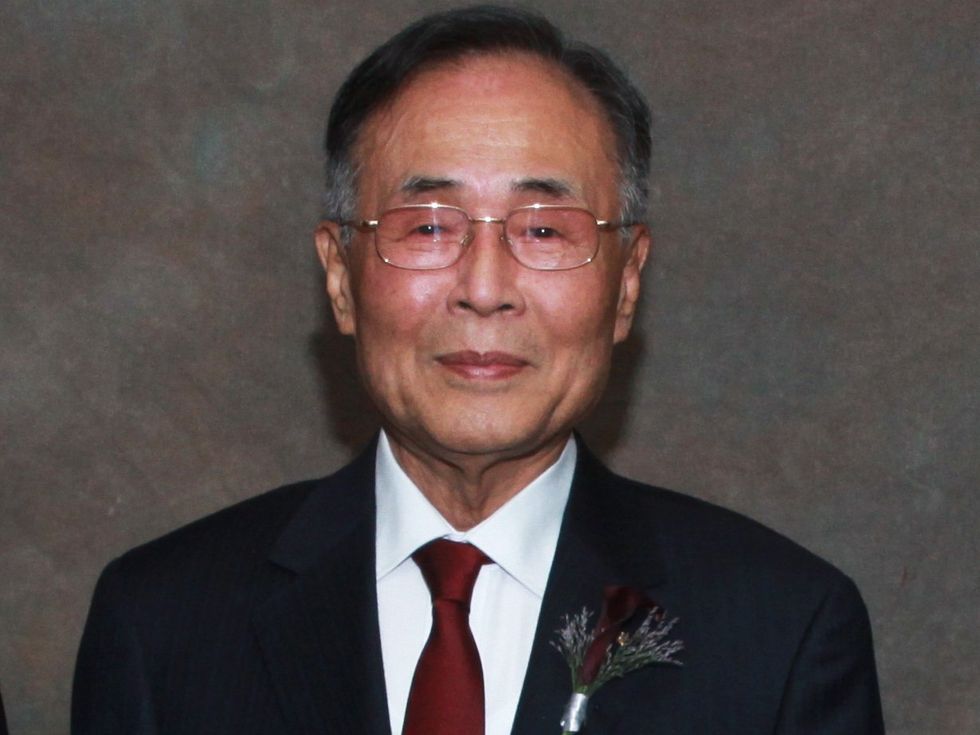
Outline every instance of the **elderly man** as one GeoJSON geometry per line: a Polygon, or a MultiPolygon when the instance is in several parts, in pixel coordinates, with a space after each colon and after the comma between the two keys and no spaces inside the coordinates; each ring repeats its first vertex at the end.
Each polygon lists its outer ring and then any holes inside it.
{"type": "Polygon", "coordinates": [[[482,7],[429,16],[395,36],[356,68],[336,97],[327,132],[329,218],[315,234],[339,331],[354,337],[363,382],[383,417],[383,432],[360,458],[331,477],[275,490],[168,535],[114,561],[99,582],[79,656],[73,705],[74,733],[405,733],[409,735],[536,735],[581,730],[591,733],[874,734],[882,730],[868,619],[849,579],[787,540],[741,517],[695,500],[614,476],[573,436],[573,428],[595,404],[607,378],[614,345],[629,333],[651,240],[643,221],[650,140],[648,111],[639,94],[603,54],[588,46],[567,44],[546,20],[524,11],[482,7]],[[599,638],[592,664],[623,660],[644,640],[659,644],[651,661],[593,691],[577,671],[580,696],[573,697],[570,665],[549,643],[575,613],[604,607],[603,625],[580,631],[599,638]]]}

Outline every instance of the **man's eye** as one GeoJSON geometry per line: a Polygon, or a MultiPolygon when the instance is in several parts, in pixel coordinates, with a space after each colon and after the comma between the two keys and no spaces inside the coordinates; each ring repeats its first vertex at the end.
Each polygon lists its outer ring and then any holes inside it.
{"type": "Polygon", "coordinates": [[[540,226],[538,227],[532,227],[528,229],[527,236],[534,239],[552,239],[561,237],[561,233],[556,229],[551,227],[540,226]]]}
{"type": "Polygon", "coordinates": [[[408,233],[409,236],[435,238],[433,237],[438,237],[444,233],[444,228],[437,224],[433,223],[426,223],[418,225],[408,233]]]}

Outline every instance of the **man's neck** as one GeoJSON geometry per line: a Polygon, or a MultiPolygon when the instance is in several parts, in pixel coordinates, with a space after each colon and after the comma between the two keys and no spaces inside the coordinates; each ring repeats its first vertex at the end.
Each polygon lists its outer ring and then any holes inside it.
{"type": "Polygon", "coordinates": [[[463,531],[470,529],[491,515],[558,460],[569,438],[568,434],[558,436],[527,453],[498,453],[485,455],[442,453],[434,455],[395,431],[388,429],[386,433],[393,454],[399,465],[427,499],[456,530],[463,531]]]}

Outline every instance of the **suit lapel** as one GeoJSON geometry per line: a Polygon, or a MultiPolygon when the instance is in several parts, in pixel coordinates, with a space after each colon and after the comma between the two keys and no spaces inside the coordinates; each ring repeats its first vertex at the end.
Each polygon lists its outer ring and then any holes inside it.
{"type": "Polygon", "coordinates": [[[388,735],[389,729],[378,625],[374,559],[375,541],[373,476],[375,451],[373,444],[352,464],[321,483],[303,503],[281,535],[270,561],[294,574],[293,580],[259,606],[252,623],[291,734],[318,735],[328,732],[388,735]]]}
{"type": "MultiPolygon", "coordinates": [[[[579,441],[579,458],[556,552],[540,613],[525,682],[511,735],[543,735],[560,733],[560,718],[571,692],[571,674],[563,658],[551,644],[566,615],[578,613],[585,606],[596,616],[602,603],[602,591],[607,584],[622,584],[637,587],[652,593],[664,580],[662,559],[648,550],[654,546],[646,537],[640,545],[637,533],[649,534],[649,528],[636,528],[628,508],[616,501],[616,487],[624,481],[612,474],[579,441]]],[[[599,707],[598,701],[589,710],[599,707]]]]}

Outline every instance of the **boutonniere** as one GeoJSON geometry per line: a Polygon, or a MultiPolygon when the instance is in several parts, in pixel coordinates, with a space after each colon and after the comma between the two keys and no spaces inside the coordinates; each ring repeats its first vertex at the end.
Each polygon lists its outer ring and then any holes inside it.
{"type": "Polygon", "coordinates": [[[664,610],[637,589],[620,586],[607,586],[604,591],[604,599],[598,622],[590,629],[591,612],[585,607],[578,615],[568,615],[563,618],[563,627],[556,631],[559,638],[551,643],[565,658],[571,670],[573,691],[562,717],[563,735],[580,732],[585,723],[588,698],[605,683],[645,666],[657,663],[682,665],[674,656],[683,649],[683,642],[666,638],[678,619],[667,620],[664,610]],[[630,627],[641,611],[647,613],[640,624],[630,632],[630,627]]]}

